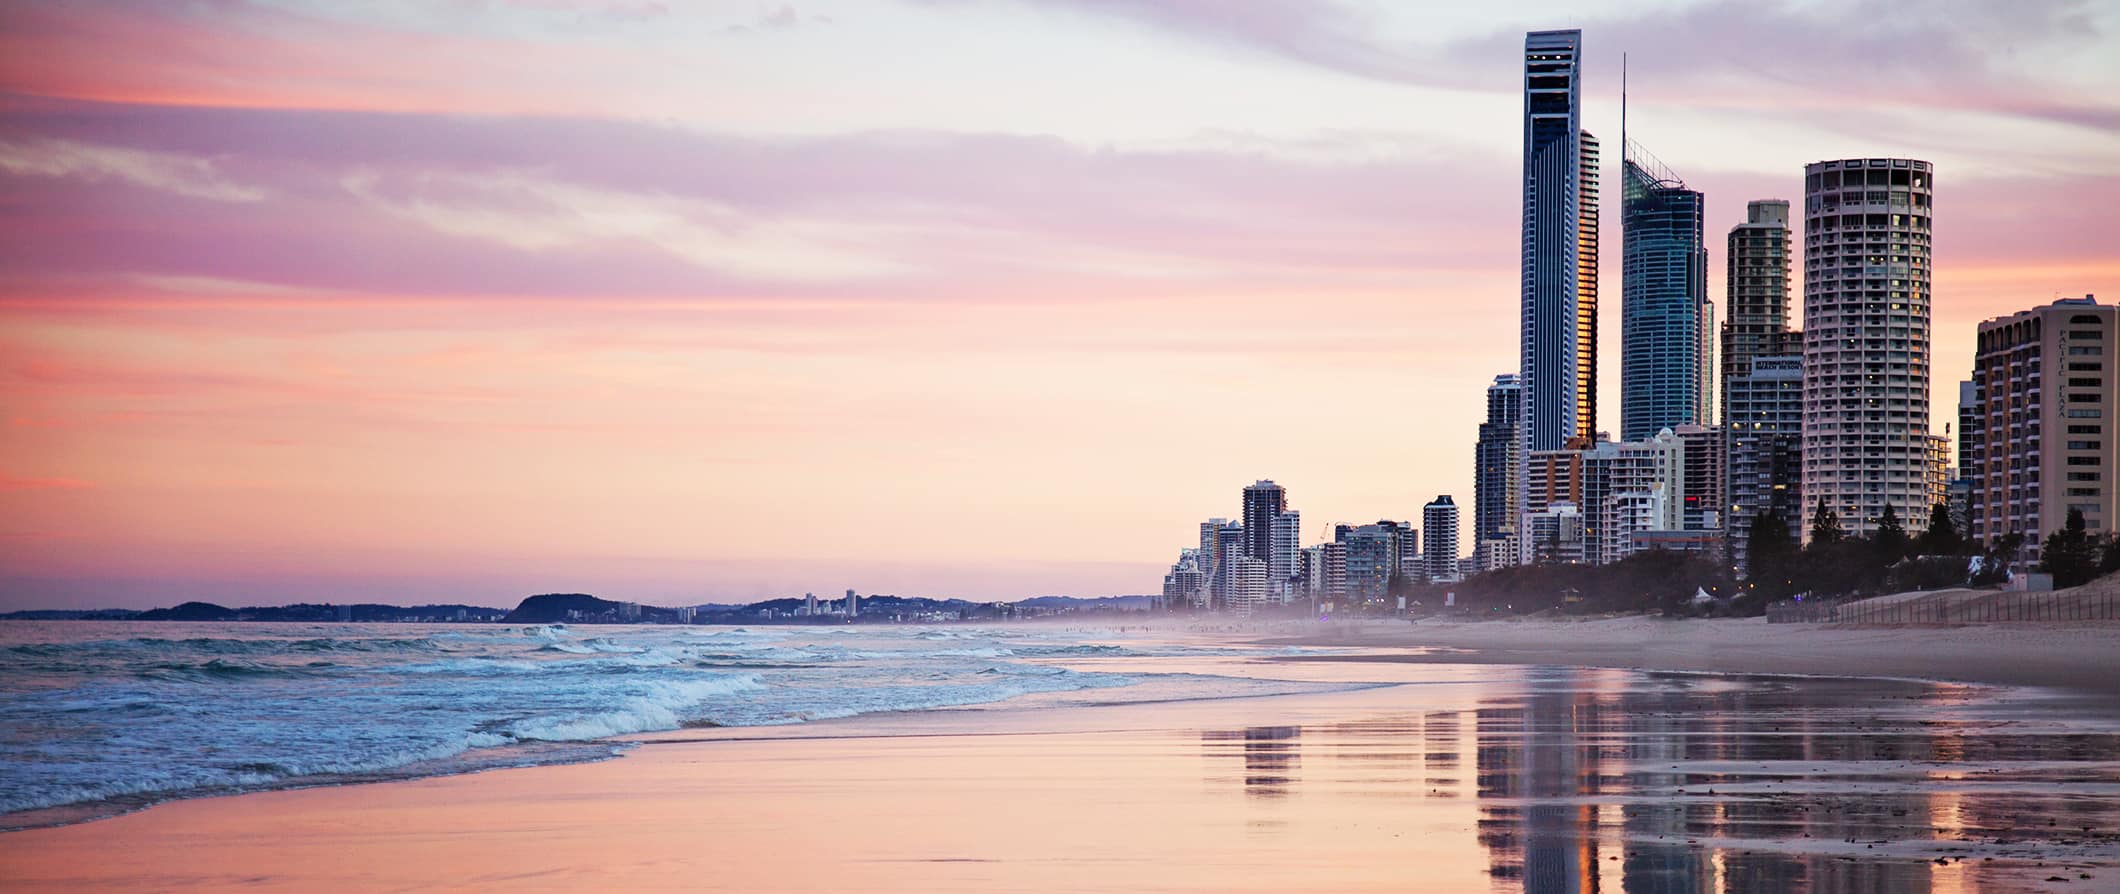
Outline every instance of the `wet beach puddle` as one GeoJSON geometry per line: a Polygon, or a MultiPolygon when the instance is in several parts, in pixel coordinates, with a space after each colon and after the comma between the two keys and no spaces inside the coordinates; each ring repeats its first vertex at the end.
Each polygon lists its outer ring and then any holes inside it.
{"type": "Polygon", "coordinates": [[[1246,828],[1264,840],[1282,832],[1274,804],[1307,797],[1474,801],[1477,837],[1497,892],[1992,892],[2120,890],[2120,738],[2090,710],[2079,724],[2035,694],[1896,680],[1661,674],[1566,668],[1532,668],[1519,686],[1480,698],[1470,710],[1419,711],[1352,722],[1200,731],[1209,784],[1241,792],[1256,815],[1246,828]]]}

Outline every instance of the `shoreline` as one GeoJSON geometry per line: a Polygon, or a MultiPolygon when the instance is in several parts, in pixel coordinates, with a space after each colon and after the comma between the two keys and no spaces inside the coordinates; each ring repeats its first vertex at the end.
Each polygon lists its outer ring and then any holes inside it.
{"type": "Polygon", "coordinates": [[[1402,653],[1277,656],[1269,660],[1284,662],[1338,661],[1420,664],[1535,665],[1730,674],[1771,674],[1910,679],[1948,683],[2053,689],[2120,705],[2120,624],[2075,625],[2031,623],[1952,626],[1840,626],[1824,624],[1769,624],[1763,619],[1664,619],[1642,615],[1589,620],[1365,621],[1320,624],[1309,630],[1262,631],[1256,642],[1269,645],[1408,650],[1402,653]]]}
{"type": "Polygon", "coordinates": [[[2015,704],[1981,693],[1900,683],[1884,689],[1841,680],[1808,688],[1741,680],[1735,687],[1624,677],[1614,671],[1447,668],[1448,652],[1420,665],[1361,653],[1276,665],[1279,656],[1237,659],[1269,672],[1386,683],[1359,689],[1168,703],[918,711],[777,727],[720,727],[635,735],[618,759],[174,801],[100,822],[0,834],[0,859],[24,890],[119,889],[685,888],[760,891],[913,890],[1403,891],[1412,862],[1434,890],[1486,890],[1562,853],[1590,853],[1582,868],[1610,891],[1680,871],[1690,890],[1709,890],[1724,861],[1769,884],[1861,862],[1870,887],[1823,887],[1829,893],[1924,890],[1952,878],[1971,890],[2032,894],[2057,867],[2068,866],[2069,890],[2104,890],[2120,877],[2120,837],[2086,831],[2013,832],[2000,815],[1950,835],[1933,828],[1964,798],[2053,798],[2064,775],[2031,757],[1975,758],[1937,749],[1965,771],[1940,778],[1907,761],[1961,735],[2000,735],[2029,706],[2035,730],[2087,715],[2081,705],[2015,704]],[[1821,708],[1801,740],[1696,714],[1750,710],[1759,698],[1821,708]],[[1604,744],[1570,752],[1602,768],[1549,767],[1530,759],[1571,726],[1604,744]],[[1746,804],[1752,824],[1738,829],[1701,819],[1704,802],[1746,804]],[[1567,825],[1524,810],[1527,799],[1569,805],[1567,825]],[[1802,784],[1818,766],[1861,767],[1814,790],[1802,784]],[[1138,823],[1159,835],[1112,837],[1112,823],[1138,823]],[[2021,780],[1982,774],[2028,760],[2021,780]],[[1861,717],[1836,713],[1835,705],[1873,705],[1861,717]],[[1792,741],[1817,749],[1791,762],[1792,741]],[[1943,794],[1911,793],[1910,785],[1943,787],[1943,794]],[[1725,792],[1690,785],[1707,777],[1725,792]]]}

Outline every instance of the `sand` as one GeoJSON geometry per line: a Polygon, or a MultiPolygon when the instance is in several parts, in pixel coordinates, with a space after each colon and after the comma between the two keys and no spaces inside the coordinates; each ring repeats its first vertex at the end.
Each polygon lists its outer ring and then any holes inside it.
{"type": "Polygon", "coordinates": [[[1376,621],[1277,626],[1260,631],[1266,641],[1341,646],[1448,649],[1453,651],[1379,655],[1370,660],[1491,664],[1538,664],[1666,670],[1891,677],[2052,688],[2120,698],[2120,623],[1878,627],[1813,624],[1767,624],[1763,618],[1668,620],[1640,615],[1598,620],[1376,621]]]}

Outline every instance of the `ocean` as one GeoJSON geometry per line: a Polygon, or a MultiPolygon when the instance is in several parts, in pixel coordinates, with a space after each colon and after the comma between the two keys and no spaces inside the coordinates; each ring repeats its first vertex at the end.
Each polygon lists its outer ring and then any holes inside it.
{"type": "Polygon", "coordinates": [[[1007,704],[1035,696],[1040,707],[1316,692],[1359,686],[1189,673],[1119,672],[1058,667],[1059,661],[1109,657],[1199,658],[1287,652],[1282,648],[1202,646],[1079,633],[1047,625],[919,627],[881,626],[788,627],[41,622],[0,623],[0,830],[90,819],[170,799],[608,758],[625,749],[610,737],[695,726],[785,725],[867,714],[1007,704]]]}

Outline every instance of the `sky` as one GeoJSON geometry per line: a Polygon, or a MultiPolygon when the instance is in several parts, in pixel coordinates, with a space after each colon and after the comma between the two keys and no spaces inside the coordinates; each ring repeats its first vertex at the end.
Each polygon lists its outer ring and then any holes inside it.
{"type": "MultiPolygon", "coordinates": [[[[1521,44],[1526,29],[1583,28],[1585,125],[1616,156],[1622,53],[1627,53],[1629,135],[1707,196],[1711,297],[1722,303],[1723,238],[1752,198],[1800,199],[1804,163],[1843,157],[1916,156],[1936,163],[1934,428],[1948,423],[1978,321],[2071,295],[2120,296],[2120,245],[2109,223],[2120,182],[2120,3],[1907,1],[1425,4],[1243,0],[847,0],[843,2],[36,2],[0,0],[0,609],[343,601],[511,603],[530,592],[581,591],[666,605],[859,591],[973,598],[1149,593],[1206,516],[1238,516],[1241,488],[1260,477],[1281,482],[1315,542],[1335,523],[1414,518],[1438,493],[1471,504],[1472,448],[1488,382],[1517,366],[1521,44]]],[[[1617,430],[1619,235],[1615,198],[1604,213],[1602,429],[1617,430]]]]}

